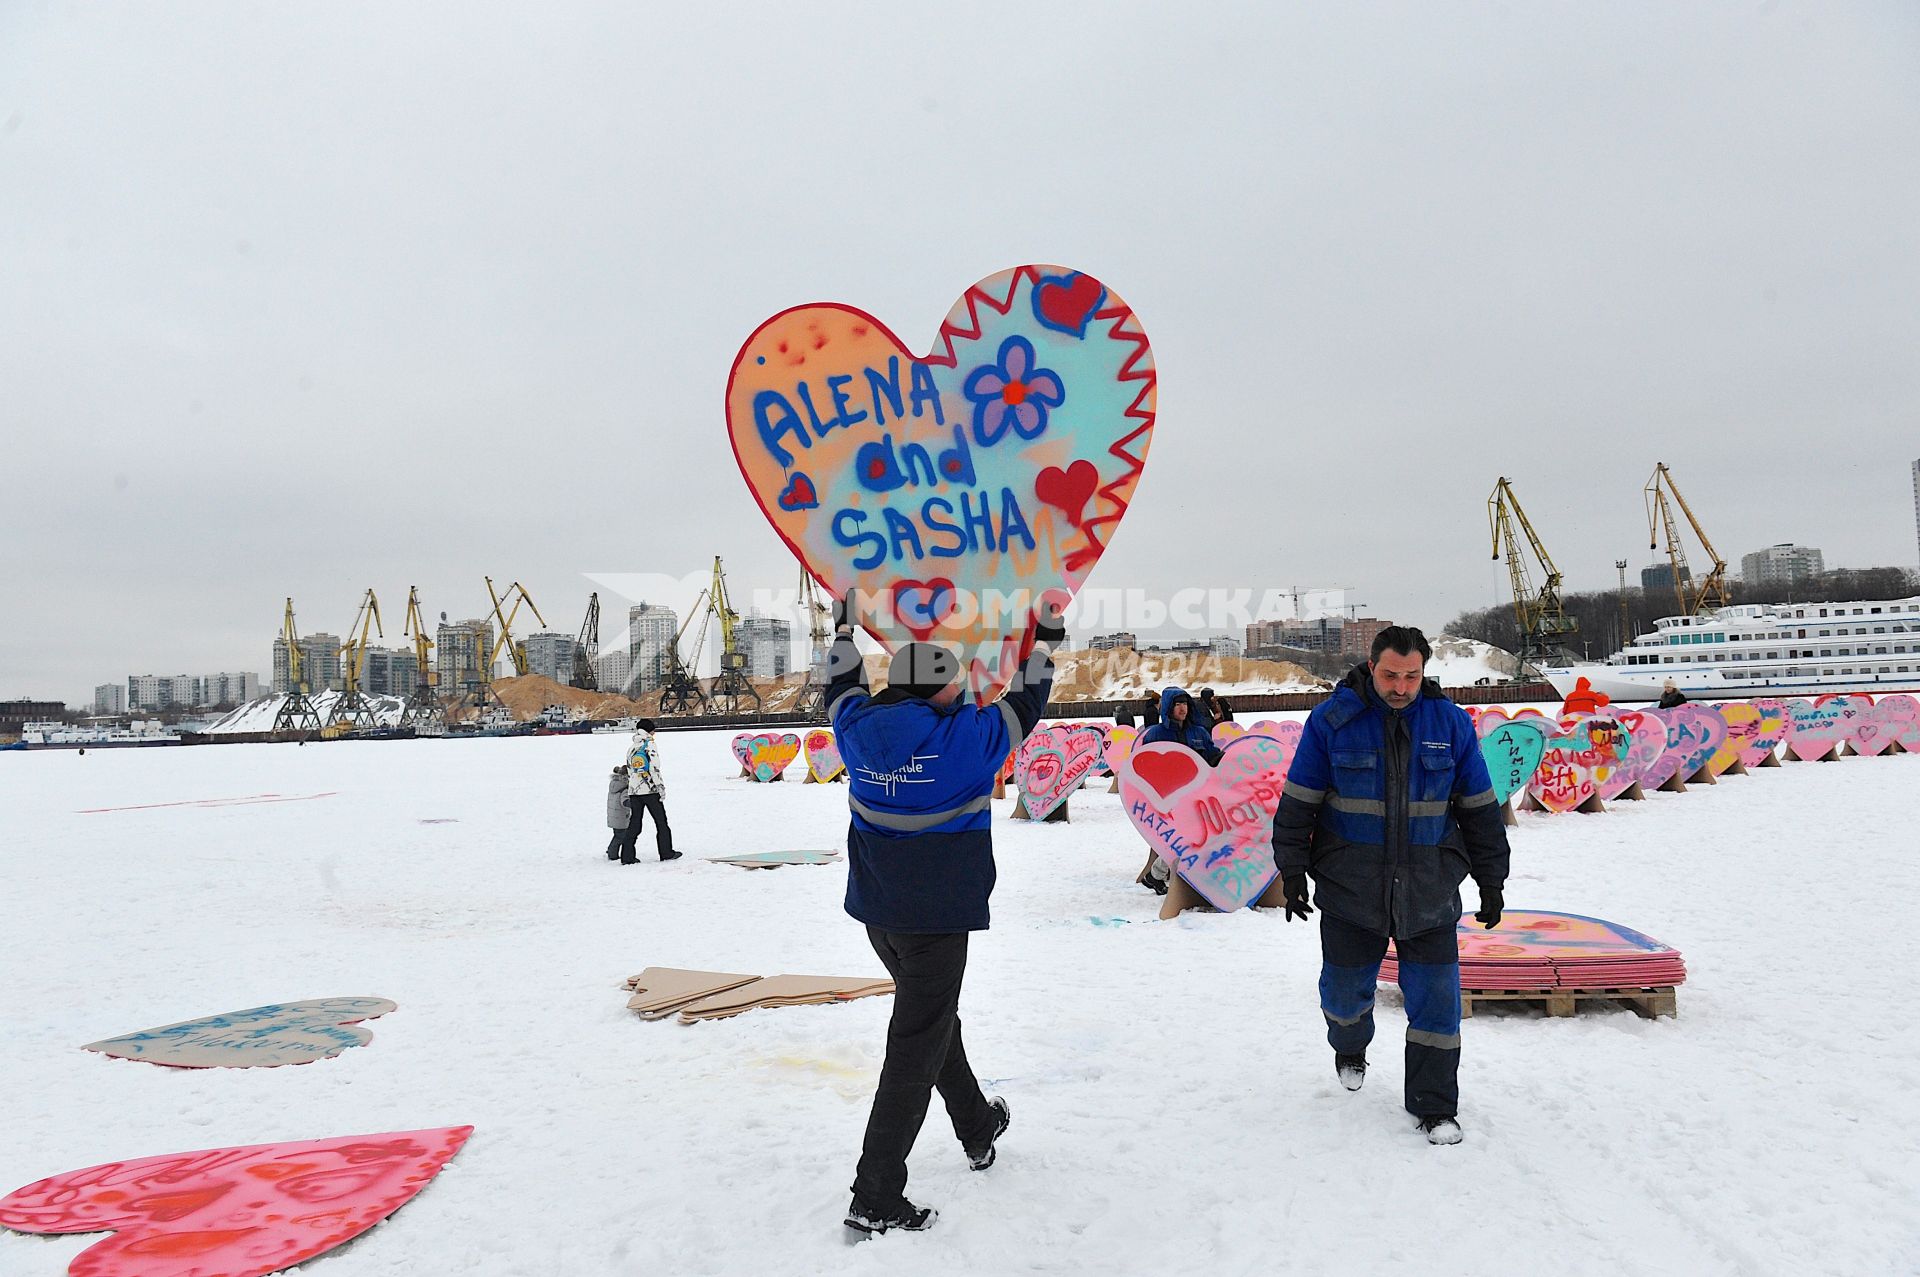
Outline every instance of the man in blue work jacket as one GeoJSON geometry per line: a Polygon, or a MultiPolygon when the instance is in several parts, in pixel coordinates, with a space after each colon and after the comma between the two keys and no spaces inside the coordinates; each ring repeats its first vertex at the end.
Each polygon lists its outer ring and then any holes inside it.
{"type": "Polygon", "coordinates": [[[996,1142],[1011,1120],[1005,1100],[985,1098],[966,1058],[958,1013],[970,932],[989,928],[988,902],[996,877],[990,829],[990,797],[998,771],[1044,713],[1053,675],[1050,647],[1065,637],[1057,609],[1044,602],[1032,626],[1032,650],[1001,699],[988,706],[961,703],[961,663],[948,647],[919,641],[902,646],[890,659],[887,688],[869,696],[851,625],[851,596],[838,605],[826,706],[849,778],[847,914],[866,925],[870,942],[896,984],[885,1055],[844,1224],[857,1238],[897,1228],[917,1231],[931,1226],[938,1214],[905,1199],[906,1162],[937,1087],[972,1169],[982,1171],[994,1163],[996,1142]]]}
{"type": "Polygon", "coordinates": [[[1308,718],[1275,816],[1273,843],[1289,920],[1310,915],[1307,880],[1311,873],[1322,917],[1320,998],[1339,1079],[1349,1091],[1363,1085],[1379,967],[1392,939],[1409,1023],[1406,1038],[1404,1103],[1431,1144],[1454,1144],[1462,1138],[1457,1118],[1460,1010],[1457,926],[1462,909],[1458,886],[1471,873],[1482,903],[1474,917],[1490,930],[1500,919],[1510,856],[1506,835],[1472,721],[1424,673],[1431,646],[1417,628],[1392,626],[1375,637],[1370,661],[1355,668],[1308,718]]]}

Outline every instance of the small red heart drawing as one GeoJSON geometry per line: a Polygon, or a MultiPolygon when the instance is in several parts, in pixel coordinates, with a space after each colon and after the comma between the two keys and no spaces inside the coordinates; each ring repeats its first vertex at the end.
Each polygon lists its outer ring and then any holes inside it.
{"type": "Polygon", "coordinates": [[[1042,470],[1036,478],[1035,493],[1040,500],[1065,512],[1070,522],[1077,527],[1082,524],[1084,507],[1094,494],[1099,482],[1098,469],[1090,462],[1083,459],[1074,461],[1066,470],[1051,466],[1042,470]]]}
{"type": "Polygon", "coordinates": [[[1148,790],[1164,802],[1169,801],[1198,777],[1200,764],[1197,757],[1188,751],[1174,752],[1158,752],[1149,747],[1140,747],[1133,752],[1129,760],[1132,772],[1148,790]]]}
{"type": "Polygon", "coordinates": [[[371,1229],[410,1200],[460,1151],[473,1128],[461,1126],[178,1153],[98,1165],[49,1177],[0,1198],[0,1227],[33,1234],[114,1233],[74,1257],[67,1270],[70,1277],[263,1277],[316,1257],[371,1229]]]}
{"type": "Polygon", "coordinates": [[[916,639],[924,641],[953,611],[957,602],[953,582],[943,577],[927,581],[901,580],[894,583],[891,590],[896,618],[916,639]]]}
{"type": "Polygon", "coordinates": [[[778,498],[778,503],[783,510],[798,511],[817,507],[818,503],[817,493],[811,480],[804,472],[795,472],[778,498]]]}
{"type": "Polygon", "coordinates": [[[1066,276],[1041,278],[1034,295],[1035,314],[1048,327],[1083,338],[1086,328],[1105,297],[1105,288],[1091,276],[1077,272],[1066,276]]]}

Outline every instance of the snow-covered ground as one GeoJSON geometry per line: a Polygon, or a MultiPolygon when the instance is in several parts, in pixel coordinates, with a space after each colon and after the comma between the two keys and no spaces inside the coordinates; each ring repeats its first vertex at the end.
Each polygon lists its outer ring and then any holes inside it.
{"type": "MultiPolygon", "coordinates": [[[[207,1147],[474,1123],[468,1147],[411,1205],[346,1250],[307,1267],[342,1277],[438,1274],[1233,1273],[1884,1274],[1920,1269],[1920,1033],[1902,983],[1919,966],[1920,756],[1800,764],[1586,816],[1522,816],[1509,905],[1599,914],[1681,947],[1692,971],[1676,1020],[1645,1022],[1622,1009],[1551,1021],[1534,1013],[1482,1013],[1465,1026],[1463,1146],[1428,1148],[1399,1115],[1401,1014],[1387,993],[1367,1089],[1350,1095],[1335,1084],[1317,1005],[1315,929],[1258,913],[1156,920],[1158,900],[1131,883],[1144,853],[1111,794],[1076,795],[1070,825],[996,822],[1000,872],[992,931],[976,938],[964,1003],[970,1057],[1015,1115],[994,1169],[969,1174],[936,1101],[912,1163],[911,1194],[943,1210],[936,1230],[844,1248],[839,1222],[883,1042],[888,1000],[765,1012],[693,1027],[632,1017],[618,982],[651,963],[757,972],[880,973],[860,928],[840,912],[844,866],[747,872],[700,859],[739,850],[837,846],[845,826],[845,789],[737,782],[725,732],[662,737],[680,862],[621,868],[602,858],[604,779],[625,741],[596,736],[0,754],[0,1192],[98,1161],[207,1147]],[[174,1071],[80,1052],[78,1045],[122,1032],[269,1002],[339,994],[396,999],[368,1047],[297,1069],[174,1071]],[[227,806],[142,806],[268,795],[294,800],[227,806]]],[[[0,1274],[53,1277],[94,1238],[0,1235],[0,1274]]]]}
{"type": "Polygon", "coordinates": [[[1518,662],[1510,654],[1478,640],[1439,635],[1431,639],[1433,657],[1427,667],[1427,674],[1448,688],[1470,687],[1483,681],[1500,682],[1512,678],[1518,662]]]}

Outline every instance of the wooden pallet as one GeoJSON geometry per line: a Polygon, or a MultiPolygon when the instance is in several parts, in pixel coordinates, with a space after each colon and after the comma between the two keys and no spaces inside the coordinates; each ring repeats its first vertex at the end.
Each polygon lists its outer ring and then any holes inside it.
{"type": "Polygon", "coordinates": [[[1475,1002],[1523,1002],[1544,1004],[1548,1015],[1556,1017],[1575,1015],[1577,1004],[1583,1002],[1624,1002],[1644,1018],[1677,1017],[1677,995],[1675,986],[1658,987],[1546,988],[1504,990],[1463,990],[1461,994],[1461,1013],[1463,1018],[1472,1016],[1475,1002]]]}

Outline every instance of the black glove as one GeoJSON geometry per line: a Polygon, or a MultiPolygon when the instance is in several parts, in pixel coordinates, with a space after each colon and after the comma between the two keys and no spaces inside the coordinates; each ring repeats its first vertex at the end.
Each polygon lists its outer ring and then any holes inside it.
{"type": "Polygon", "coordinates": [[[1034,637],[1038,641],[1052,644],[1062,642],[1065,637],[1064,619],[1060,608],[1050,600],[1043,599],[1035,613],[1034,637]]]}
{"type": "Polygon", "coordinates": [[[835,601],[833,607],[833,625],[836,633],[843,632],[851,633],[854,627],[853,616],[856,591],[851,590],[835,601]]]}
{"type": "Polygon", "coordinates": [[[1283,881],[1284,904],[1286,920],[1290,922],[1296,918],[1304,920],[1314,912],[1309,900],[1308,878],[1304,873],[1295,873],[1284,876],[1283,881]]]}
{"type": "Polygon", "coordinates": [[[1481,906],[1474,916],[1488,930],[1495,928],[1501,920],[1504,908],[1503,892],[1501,887],[1479,884],[1481,906]]]}

